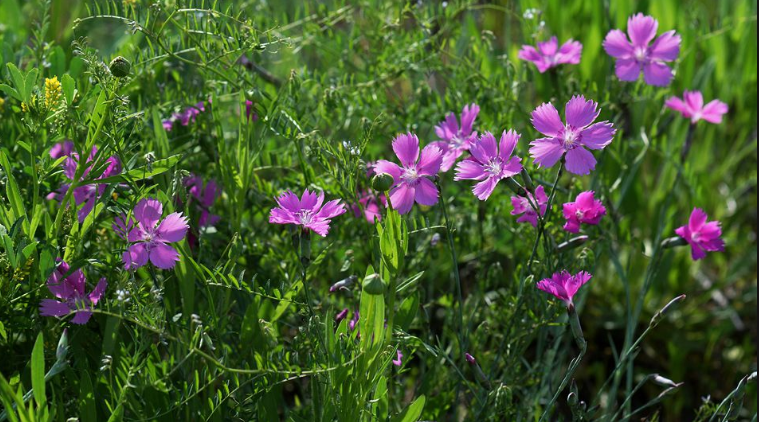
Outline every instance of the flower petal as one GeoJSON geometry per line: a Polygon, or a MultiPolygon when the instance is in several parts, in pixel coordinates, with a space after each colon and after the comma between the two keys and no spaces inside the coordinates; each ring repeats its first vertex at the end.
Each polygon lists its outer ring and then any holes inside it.
{"type": "Polygon", "coordinates": [[[434,176],[440,171],[441,165],[443,158],[443,154],[441,150],[435,146],[427,145],[422,151],[417,167],[417,171],[419,175],[434,176]]]}
{"type": "Polygon", "coordinates": [[[549,137],[555,137],[564,127],[564,126],[555,107],[550,103],[543,103],[542,105],[537,107],[531,114],[532,124],[537,131],[549,137]]]}
{"type": "Polygon", "coordinates": [[[544,42],[537,42],[538,49],[541,54],[545,56],[551,56],[555,55],[558,49],[558,41],[557,37],[553,36],[548,41],[544,42]]]}
{"type": "Polygon", "coordinates": [[[499,143],[499,157],[505,162],[509,160],[512,155],[521,136],[521,135],[512,129],[507,132],[504,130],[501,136],[499,143]]]}
{"type": "Polygon", "coordinates": [[[433,182],[426,178],[421,178],[417,181],[419,182],[415,189],[415,198],[416,202],[422,205],[430,206],[435,205],[438,201],[438,192],[437,188],[433,182]]]}
{"type": "Polygon", "coordinates": [[[470,135],[472,132],[472,128],[474,121],[479,113],[480,108],[477,104],[473,103],[472,104],[465,106],[462,111],[461,120],[461,135],[465,137],[470,135]]]}
{"type": "Polygon", "coordinates": [[[185,238],[189,225],[186,217],[183,217],[181,213],[176,212],[167,216],[159,225],[155,233],[157,238],[165,242],[178,242],[185,238]]]}
{"type": "Polygon", "coordinates": [[[401,171],[400,167],[396,164],[386,160],[378,160],[373,167],[375,174],[387,174],[393,177],[396,184],[400,179],[401,171]]]}
{"type": "Polygon", "coordinates": [[[603,46],[607,54],[615,58],[622,59],[632,58],[634,52],[633,48],[624,32],[615,28],[608,33],[603,43],[603,46]]]}
{"type": "Polygon", "coordinates": [[[276,200],[278,204],[282,209],[287,211],[293,213],[300,211],[300,201],[296,194],[289,190],[284,193],[276,200]]]}
{"type": "Polygon", "coordinates": [[[400,184],[390,192],[390,202],[393,208],[401,214],[405,214],[410,211],[414,203],[415,195],[415,191],[413,187],[410,187],[406,184],[400,184]]]}
{"type": "Polygon", "coordinates": [[[691,214],[689,221],[689,228],[690,232],[695,233],[699,232],[706,223],[708,218],[706,213],[702,209],[698,208],[694,208],[691,214]]]}
{"type": "Polygon", "coordinates": [[[557,54],[555,58],[555,62],[562,64],[579,64],[581,60],[581,57],[583,46],[580,42],[576,41],[570,39],[562,45],[557,54]]]}
{"type": "Polygon", "coordinates": [[[72,311],[70,307],[67,303],[63,303],[55,300],[49,299],[43,299],[40,303],[39,310],[41,316],[51,316],[60,317],[68,315],[72,311]]]}
{"type": "Polygon", "coordinates": [[[565,112],[566,122],[576,128],[584,128],[593,122],[598,116],[600,112],[597,109],[598,104],[594,101],[585,99],[584,96],[575,95],[566,103],[565,112]]]}
{"type": "Polygon", "coordinates": [[[144,198],[138,202],[134,209],[134,215],[136,219],[141,225],[143,228],[150,229],[154,228],[158,222],[162,214],[162,203],[156,199],[150,198],[144,198]]]}
{"type": "Polygon", "coordinates": [[[613,124],[605,121],[591,125],[581,132],[582,137],[581,142],[583,146],[595,150],[603,149],[611,143],[617,130],[613,128],[613,124]]]}
{"type": "Polygon", "coordinates": [[[554,138],[540,138],[530,143],[531,147],[529,151],[530,155],[533,157],[535,164],[541,167],[551,167],[557,163],[561,158],[565,151],[560,142],[554,138]]]}
{"type": "Polygon", "coordinates": [[[340,200],[338,199],[327,202],[324,206],[316,215],[318,218],[329,219],[340,215],[345,213],[346,211],[344,204],[342,204],[340,200]]]}
{"type": "Polygon", "coordinates": [[[566,157],[566,169],[571,173],[579,175],[586,175],[590,173],[590,171],[594,169],[596,164],[596,160],[592,153],[581,147],[577,147],[567,152],[566,157]]]}
{"type": "Polygon", "coordinates": [[[419,141],[416,135],[410,133],[406,134],[401,134],[396,137],[392,143],[392,147],[396,155],[404,167],[408,167],[415,163],[419,156],[419,141]]]}
{"type": "Polygon", "coordinates": [[[160,242],[154,244],[149,252],[150,260],[155,266],[161,269],[172,269],[179,260],[179,255],[177,251],[169,245],[160,242]]]}
{"type": "Polygon", "coordinates": [[[494,177],[490,177],[476,184],[473,189],[473,193],[478,199],[483,201],[489,198],[492,193],[497,185],[498,179],[494,177]]]}
{"type": "Polygon", "coordinates": [[[139,243],[130,245],[128,249],[123,253],[122,258],[125,265],[125,270],[131,270],[136,269],[145,265],[148,261],[149,256],[146,245],[145,243],[139,243]]]}
{"type": "Polygon", "coordinates": [[[107,287],[107,281],[103,276],[99,281],[95,288],[93,290],[88,296],[88,298],[93,305],[96,305],[103,296],[107,287]]]}
{"type": "Polygon", "coordinates": [[[456,174],[454,177],[454,181],[457,181],[466,179],[481,180],[487,177],[487,175],[482,165],[476,161],[472,159],[466,159],[468,160],[463,160],[458,163],[456,169],[456,174]]]}
{"type": "Polygon", "coordinates": [[[498,152],[496,141],[493,135],[489,132],[485,132],[474,144],[470,149],[470,152],[475,159],[484,165],[497,156],[498,152]]]}
{"type": "Polygon", "coordinates": [[[703,109],[702,114],[702,119],[707,121],[711,123],[718,124],[722,122],[722,116],[728,112],[728,106],[724,102],[717,100],[713,100],[706,105],[703,109]]]}
{"type": "Polygon", "coordinates": [[[657,62],[652,62],[644,65],[643,70],[645,83],[654,86],[668,86],[674,76],[671,69],[665,64],[657,62]]]}
{"type": "Polygon", "coordinates": [[[628,34],[634,47],[647,47],[650,42],[654,39],[658,28],[658,23],[654,18],[638,13],[628,19],[628,34]]]}
{"type": "Polygon", "coordinates": [[[625,58],[623,59],[618,59],[615,64],[615,73],[620,80],[629,82],[633,82],[638,80],[641,71],[641,67],[639,63],[635,60],[630,58],[625,58]]]}
{"type": "Polygon", "coordinates": [[[680,51],[681,38],[674,30],[663,33],[655,40],[650,49],[650,57],[655,60],[670,61],[676,60],[680,51]]]}

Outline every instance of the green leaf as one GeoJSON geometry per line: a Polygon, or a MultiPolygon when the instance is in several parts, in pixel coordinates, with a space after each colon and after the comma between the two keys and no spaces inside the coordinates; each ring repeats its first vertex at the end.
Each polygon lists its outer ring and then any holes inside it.
{"type": "Polygon", "coordinates": [[[393,422],[414,422],[418,421],[421,416],[426,400],[425,396],[421,395],[408,406],[403,412],[392,419],[393,422]]]}
{"type": "Polygon", "coordinates": [[[7,340],[7,333],[4,325],[1,320],[0,322],[0,337],[1,337],[5,340],[7,340]]]}
{"type": "Polygon", "coordinates": [[[26,218],[25,208],[21,196],[20,191],[15,179],[12,174],[12,168],[4,151],[0,151],[0,164],[4,169],[7,178],[6,193],[13,214],[11,218],[14,220],[21,218],[26,218]]]}
{"type": "Polygon", "coordinates": [[[33,67],[26,75],[24,83],[24,95],[27,101],[30,99],[33,92],[33,89],[36,85],[39,72],[39,69],[33,67]]]}
{"type": "Polygon", "coordinates": [[[20,93],[15,89],[6,84],[0,84],[0,91],[2,91],[19,101],[23,101],[20,93]]]}
{"type": "Polygon", "coordinates": [[[44,340],[43,335],[40,331],[34,345],[31,357],[31,375],[32,387],[35,400],[40,407],[46,402],[45,381],[45,372],[44,349],[44,340]]]}
{"type": "MultiPolygon", "coordinates": [[[[360,320],[359,318],[361,337],[361,349],[364,351],[368,350],[372,345],[379,345],[383,344],[384,338],[384,317],[385,310],[384,295],[367,294],[362,291],[360,299],[360,320]]],[[[374,269],[370,266],[367,271],[367,276],[374,274],[374,269]]]]}
{"type": "Polygon", "coordinates": [[[81,422],[97,422],[97,412],[96,410],[94,393],[92,383],[88,374],[87,371],[82,371],[80,381],[80,392],[79,415],[81,422]]]}
{"type": "Polygon", "coordinates": [[[61,84],[63,93],[67,104],[72,106],[76,91],[76,81],[68,74],[64,74],[61,79],[61,84]]]}
{"type": "Polygon", "coordinates": [[[14,64],[9,62],[7,65],[13,82],[16,89],[19,93],[21,97],[20,100],[23,101],[28,101],[25,90],[25,77],[21,72],[14,64]]]}

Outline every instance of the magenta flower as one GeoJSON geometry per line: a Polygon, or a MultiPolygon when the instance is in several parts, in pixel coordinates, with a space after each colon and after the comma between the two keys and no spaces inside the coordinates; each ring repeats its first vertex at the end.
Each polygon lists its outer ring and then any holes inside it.
{"type": "Polygon", "coordinates": [[[715,99],[704,106],[704,101],[701,92],[697,91],[685,91],[683,95],[683,99],[676,97],[671,97],[665,102],[665,106],[680,113],[683,117],[691,119],[691,123],[694,124],[700,120],[704,120],[711,123],[718,124],[722,122],[722,116],[728,112],[728,106],[723,102],[715,99]]]}
{"type": "Polygon", "coordinates": [[[246,119],[249,121],[256,121],[258,120],[258,116],[253,107],[253,102],[249,100],[245,100],[246,114],[246,119]]]}
{"type": "Polygon", "coordinates": [[[426,146],[421,152],[421,157],[419,150],[419,141],[416,135],[410,133],[397,136],[392,144],[395,153],[401,163],[402,167],[394,163],[384,160],[378,160],[374,166],[375,173],[379,174],[383,173],[391,175],[394,180],[394,185],[390,192],[390,204],[401,214],[405,214],[410,211],[415,201],[420,204],[428,206],[435,205],[438,201],[438,189],[429,178],[435,177],[440,169],[443,155],[439,148],[431,144],[426,146]]]}
{"type": "Polygon", "coordinates": [[[354,311],[351,319],[349,322],[348,327],[351,332],[352,332],[359,327],[358,326],[360,316],[359,311],[354,311]]]}
{"type": "Polygon", "coordinates": [[[435,129],[436,133],[440,140],[430,144],[439,148],[443,154],[440,171],[446,172],[452,168],[455,162],[464,152],[468,150],[472,142],[477,138],[477,133],[472,130],[473,123],[477,116],[480,110],[478,105],[473,103],[463,108],[461,116],[461,127],[459,124],[454,113],[448,114],[445,120],[439,123],[435,129]]]}
{"type": "Polygon", "coordinates": [[[384,194],[377,195],[369,190],[365,190],[360,192],[358,201],[360,205],[353,205],[352,208],[355,217],[359,218],[363,216],[368,222],[373,224],[377,221],[381,221],[381,204],[385,205],[387,201],[384,194]]]}
{"type": "Polygon", "coordinates": [[[322,207],[324,200],[324,192],[317,194],[306,189],[300,200],[292,191],[287,191],[277,199],[278,207],[273,208],[271,211],[269,222],[275,224],[292,224],[301,226],[305,229],[311,230],[324,237],[328,234],[329,229],[330,219],[342,214],[346,212],[344,205],[338,200],[333,200],[328,202],[322,207]]]}
{"type": "Polygon", "coordinates": [[[188,126],[191,122],[195,122],[196,118],[201,112],[205,112],[205,105],[202,100],[194,105],[187,107],[179,113],[173,113],[171,117],[162,121],[162,125],[166,131],[170,131],[172,129],[175,122],[179,121],[182,126],[188,126]]]}
{"type": "Polygon", "coordinates": [[[400,350],[397,350],[397,355],[396,359],[392,360],[392,364],[397,367],[401,367],[402,365],[402,361],[404,356],[400,350]]]}
{"type": "Polygon", "coordinates": [[[573,298],[581,286],[588,282],[593,276],[585,271],[582,271],[575,275],[571,275],[567,270],[562,272],[553,274],[551,278],[544,279],[537,284],[538,289],[551,294],[565,303],[566,307],[573,306],[573,298]]]}
{"type": "Polygon", "coordinates": [[[501,136],[498,146],[492,133],[487,132],[470,146],[472,157],[457,163],[455,181],[466,179],[480,181],[473,189],[474,195],[481,200],[487,200],[500,180],[517,175],[522,169],[521,158],[512,155],[520,136],[513,129],[508,132],[504,131],[501,136]]]}
{"type": "Polygon", "coordinates": [[[537,42],[537,48],[524,44],[518,54],[518,58],[524,60],[532,62],[536,65],[540,73],[543,73],[549,69],[562,64],[576,64],[580,63],[583,45],[580,42],[571,40],[566,41],[559,49],[558,40],[555,36],[546,42],[537,42]]]}
{"type": "Polygon", "coordinates": [[[563,228],[570,233],[578,233],[580,229],[580,224],[586,224],[597,225],[606,213],[605,208],[600,200],[594,200],[594,191],[587,191],[579,194],[574,202],[563,204],[563,211],[564,217],[567,221],[563,228]]]}
{"type": "Polygon", "coordinates": [[[336,314],[335,319],[335,323],[338,324],[347,317],[349,311],[348,308],[344,308],[343,310],[336,314]]]}
{"type": "MultiPolygon", "coordinates": [[[[108,186],[102,182],[101,184],[89,184],[78,187],[74,189],[73,194],[76,205],[80,205],[85,204],[76,213],[81,224],[93,209],[97,201],[103,194],[108,186]]],[[[50,151],[50,156],[55,159],[66,156],[66,160],[62,164],[64,176],[72,182],[75,178],[79,163],[79,154],[75,152],[73,142],[67,141],[54,145],[50,151]]],[[[95,178],[97,180],[106,178],[117,175],[121,172],[121,164],[119,160],[116,156],[112,156],[106,159],[108,165],[101,175],[95,178]]],[[[71,183],[62,183],[58,190],[47,195],[47,199],[54,199],[60,202],[64,199],[66,194],[71,187],[71,183]]],[[[87,165],[95,160],[98,150],[94,145],[86,161],[87,165]]],[[[80,181],[90,178],[90,173],[94,165],[90,165],[84,171],[81,177],[80,181]]]]}
{"type": "Polygon", "coordinates": [[[47,281],[48,290],[60,300],[43,299],[40,304],[40,315],[47,316],[63,317],[73,313],[75,315],[71,322],[77,324],[86,324],[92,316],[92,310],[102,297],[107,286],[106,278],[101,278],[98,284],[89,294],[85,294],[86,279],[80,268],[76,270],[66,277],[70,270],[69,264],[59,259],[59,264],[47,281]]]}
{"type": "Polygon", "coordinates": [[[692,254],[692,258],[695,262],[705,257],[707,252],[724,251],[725,244],[721,237],[722,233],[719,221],[707,222],[707,215],[702,209],[694,208],[690,217],[688,225],[680,227],[675,230],[676,234],[683,238],[691,245],[692,254]]]}
{"type": "Polygon", "coordinates": [[[171,269],[179,259],[178,251],[167,244],[178,242],[184,239],[188,229],[187,218],[178,212],[170,214],[160,221],[163,211],[161,202],[152,198],[144,198],[138,202],[134,209],[134,218],[118,217],[115,221],[113,227],[117,234],[128,241],[130,245],[121,257],[127,270],[137,269],[147,264],[148,260],[160,269],[171,269]]]}
{"type": "Polygon", "coordinates": [[[657,86],[667,86],[673,78],[673,71],[664,63],[676,60],[679,54],[681,38],[674,30],[666,32],[650,44],[656,35],[658,23],[654,18],[638,13],[628,19],[628,30],[629,38],[620,30],[616,29],[609,32],[603,43],[604,48],[609,55],[617,59],[615,67],[617,77],[623,81],[637,81],[641,72],[643,73],[645,82],[650,85],[657,86]]]}
{"type": "Polygon", "coordinates": [[[565,107],[566,124],[562,123],[557,110],[551,103],[545,103],[535,109],[532,113],[532,122],[535,129],[539,132],[547,136],[531,142],[530,153],[537,165],[541,167],[551,167],[555,164],[566,154],[566,169],[573,174],[586,175],[595,168],[596,160],[592,154],[584,148],[599,150],[610,144],[616,131],[611,123],[605,121],[592,124],[601,113],[597,109],[598,104],[591,100],[587,100],[582,96],[574,96],[567,103],[565,107]]]}
{"type": "Polygon", "coordinates": [[[214,226],[220,219],[220,216],[211,214],[210,209],[220,194],[217,183],[212,179],[207,182],[204,187],[202,178],[194,175],[185,180],[185,186],[189,188],[188,191],[195,203],[199,207],[201,214],[198,223],[199,227],[205,227],[214,226]]]}
{"type": "Polygon", "coordinates": [[[543,185],[536,187],[534,195],[527,191],[527,197],[517,196],[510,197],[514,209],[511,211],[511,215],[517,215],[522,214],[517,220],[518,223],[527,222],[533,225],[533,227],[537,227],[538,221],[538,215],[533,206],[539,207],[540,215],[544,216],[547,210],[548,197],[546,194],[543,185]]]}

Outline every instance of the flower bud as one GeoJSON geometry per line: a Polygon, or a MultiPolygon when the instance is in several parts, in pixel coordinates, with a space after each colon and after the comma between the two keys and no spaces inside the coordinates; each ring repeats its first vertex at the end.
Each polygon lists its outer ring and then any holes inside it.
{"type": "Polygon", "coordinates": [[[394,180],[392,176],[388,174],[384,173],[379,173],[372,177],[372,181],[371,181],[373,189],[379,192],[386,192],[394,185],[394,180]]]}
{"type": "Polygon", "coordinates": [[[386,287],[384,282],[381,277],[377,274],[371,274],[364,279],[362,284],[362,288],[365,293],[372,295],[381,295],[385,293],[386,287]]]}
{"type": "Polygon", "coordinates": [[[131,65],[128,60],[121,56],[118,56],[110,62],[109,68],[113,76],[120,78],[124,77],[129,75],[131,69],[131,65]]]}
{"type": "Polygon", "coordinates": [[[558,245],[557,248],[558,251],[561,252],[568,250],[574,249],[586,243],[589,237],[585,235],[583,235],[571,239],[558,245]]]}
{"type": "Polygon", "coordinates": [[[653,374],[649,376],[654,382],[660,385],[667,387],[675,388],[680,386],[683,384],[681,383],[676,383],[673,381],[658,374],[653,374]]]}
{"type": "Polygon", "coordinates": [[[534,185],[531,178],[525,168],[523,167],[520,174],[525,186],[530,192],[534,192],[534,185]]]}
{"type": "Polygon", "coordinates": [[[56,351],[56,357],[59,362],[65,360],[68,350],[68,333],[67,329],[64,329],[62,334],[59,340],[56,351]]]}
{"type": "Polygon", "coordinates": [[[567,308],[569,320],[569,322],[573,336],[578,346],[581,350],[585,350],[587,346],[586,339],[585,341],[579,318],[573,303],[570,303],[567,308]]]}
{"type": "Polygon", "coordinates": [[[654,327],[658,325],[664,315],[675,305],[686,298],[686,295],[683,294],[673,299],[666,305],[655,314],[652,318],[649,325],[650,327],[654,327]]]}
{"type": "Polygon", "coordinates": [[[512,178],[510,177],[505,179],[505,182],[508,188],[514,192],[517,195],[521,197],[527,197],[527,191],[517,182],[512,178]]]}
{"type": "Polygon", "coordinates": [[[678,236],[674,237],[672,237],[665,239],[661,242],[661,248],[666,249],[673,248],[681,246],[684,246],[688,244],[686,240],[685,239],[678,236]]]}

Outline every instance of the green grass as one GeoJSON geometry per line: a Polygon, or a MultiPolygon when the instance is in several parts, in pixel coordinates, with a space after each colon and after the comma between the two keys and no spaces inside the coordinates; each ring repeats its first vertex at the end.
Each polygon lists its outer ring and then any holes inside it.
{"type": "Polygon", "coordinates": [[[230,2],[70,2],[33,3],[0,1],[0,82],[14,86],[7,62],[46,78],[72,76],[79,100],[41,118],[25,112],[7,90],[0,93],[0,147],[8,165],[0,161],[0,220],[14,248],[0,242],[0,397],[5,405],[34,387],[28,407],[57,421],[76,416],[83,420],[377,420],[406,415],[418,420],[573,420],[567,394],[599,406],[585,420],[722,420],[732,398],[746,394],[736,420],[756,420],[756,382],[736,391],[742,378],[756,370],[756,172],[757,60],[756,1],[659,1],[389,2],[376,1],[230,2]],[[472,196],[470,182],[453,182],[452,171],[441,176],[442,201],[433,207],[417,207],[397,221],[386,217],[386,230],[409,231],[401,243],[380,243],[377,228],[348,213],[335,219],[328,237],[311,236],[311,258],[304,267],[297,231],[267,222],[275,197],[285,190],[324,189],[328,198],[354,204],[357,190],[370,185],[363,171],[366,161],[394,158],[389,143],[398,133],[414,131],[424,145],[436,140],[434,125],[473,101],[482,108],[474,127],[480,132],[513,129],[523,135],[516,150],[535,182],[552,188],[557,168],[537,169],[528,155],[529,142],[539,137],[530,122],[530,111],[545,101],[560,108],[575,93],[600,102],[601,119],[614,122],[619,131],[590,176],[562,175],[556,187],[556,200],[542,240],[536,242],[536,230],[510,216],[512,192],[502,183],[485,203],[472,196]],[[171,272],[149,267],[125,272],[120,257],[125,245],[110,228],[114,218],[148,195],[162,200],[165,210],[191,212],[181,180],[191,173],[218,180],[224,193],[211,210],[223,219],[196,244],[180,243],[181,262],[171,272]],[[109,155],[118,155],[130,173],[121,185],[110,184],[97,216],[80,228],[72,213],[43,198],[65,179],[47,151],[60,140],[93,141],[109,155]],[[600,45],[609,29],[626,28],[627,18],[638,11],[656,17],[660,33],[674,28],[683,38],[673,83],[665,89],[618,81],[613,62],[600,45]],[[85,327],[38,315],[39,301],[51,297],[44,283],[58,255],[86,271],[90,284],[104,276],[110,285],[92,320],[85,327]],[[575,299],[588,347],[571,378],[565,372],[578,353],[562,306],[533,285],[563,268],[595,275],[575,299]],[[660,250],[657,245],[685,223],[696,205],[722,224],[727,250],[693,263],[687,248],[660,250]],[[665,100],[688,89],[725,102],[731,107],[722,124],[698,123],[687,162],[680,164],[680,153],[689,122],[663,106],[665,100]],[[573,237],[561,229],[560,205],[591,188],[610,210],[600,225],[583,227],[590,240],[579,248],[557,253],[554,246],[573,237]],[[553,35],[583,42],[582,63],[543,74],[516,58],[520,47],[553,35]],[[45,369],[55,365],[55,342],[68,327],[67,366],[46,380],[46,400],[39,396],[38,334],[44,337],[45,369]],[[405,288],[391,298],[361,293],[360,279],[374,271],[405,288]],[[657,311],[680,294],[688,295],[643,339],[629,362],[614,368],[657,311]],[[160,119],[204,99],[208,107],[191,126],[162,130],[160,119]],[[359,340],[344,323],[334,326],[333,315],[344,308],[369,312],[359,340]],[[117,80],[99,66],[120,54],[132,62],[130,78],[117,80]],[[685,383],[632,417],[667,388],[649,381],[630,394],[650,373],[685,383]],[[328,286],[353,274],[360,278],[349,294],[329,294],[328,286]],[[390,269],[380,257],[397,253],[407,247],[402,267],[390,269]],[[109,113],[94,137],[92,113],[98,106],[109,113]],[[244,122],[244,100],[252,101],[259,120],[244,122]],[[401,371],[389,363],[398,347],[406,357],[401,371]],[[381,324],[392,312],[396,331],[389,337],[381,324]],[[461,354],[474,354],[487,380],[461,354]],[[14,252],[28,245],[30,253],[14,265],[14,252]],[[534,20],[523,17],[530,7],[542,11],[534,20]],[[119,301],[116,290],[128,292],[129,301],[119,301]],[[255,63],[247,67],[238,61],[243,55],[255,63]]]}

